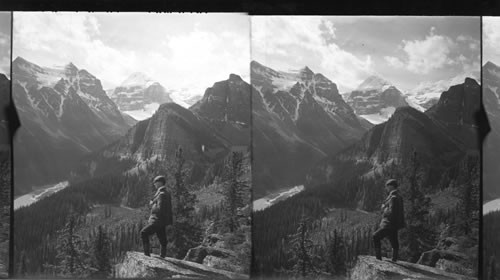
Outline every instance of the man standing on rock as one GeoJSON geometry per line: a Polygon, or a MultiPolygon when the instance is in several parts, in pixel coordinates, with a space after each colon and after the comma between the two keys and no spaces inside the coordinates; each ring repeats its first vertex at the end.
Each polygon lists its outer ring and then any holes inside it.
{"type": "Polygon", "coordinates": [[[156,234],[161,245],[161,250],[160,257],[165,259],[166,255],[167,238],[166,237],[166,226],[171,225],[173,221],[172,208],[171,196],[166,187],[166,180],[164,176],[156,176],[153,181],[153,185],[156,190],[155,194],[150,202],[151,207],[151,213],[147,225],[140,231],[143,244],[144,254],[150,257],[150,252],[149,235],[156,234]]]}
{"type": "Polygon", "coordinates": [[[377,259],[381,260],[381,240],[386,237],[390,240],[391,245],[393,249],[392,261],[396,262],[398,258],[399,247],[398,234],[398,230],[405,226],[403,200],[398,191],[398,184],[395,179],[391,179],[386,182],[386,189],[389,194],[382,205],[382,219],[378,230],[374,233],[373,238],[375,249],[377,259]]]}

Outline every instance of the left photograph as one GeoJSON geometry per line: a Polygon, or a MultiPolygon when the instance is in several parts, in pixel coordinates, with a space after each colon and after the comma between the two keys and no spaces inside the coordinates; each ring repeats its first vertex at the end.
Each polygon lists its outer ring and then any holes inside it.
{"type": "Polygon", "coordinates": [[[13,141],[14,163],[14,277],[108,278],[248,278],[251,254],[251,238],[250,91],[250,27],[249,18],[242,14],[74,13],[15,12],[13,16],[12,97],[22,124],[13,141]]]}
{"type": "Polygon", "coordinates": [[[10,75],[11,27],[11,12],[0,12],[0,278],[7,278],[9,265],[9,249],[11,202],[11,154],[8,119],[6,113],[7,107],[10,102],[10,75]]]}

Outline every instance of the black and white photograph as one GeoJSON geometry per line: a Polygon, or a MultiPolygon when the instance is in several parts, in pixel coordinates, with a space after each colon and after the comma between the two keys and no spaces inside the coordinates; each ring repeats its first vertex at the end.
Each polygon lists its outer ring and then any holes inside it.
{"type": "Polygon", "coordinates": [[[483,103],[488,117],[490,128],[491,129],[484,142],[483,147],[483,257],[482,268],[484,279],[493,280],[500,279],[499,268],[500,270],[500,237],[498,233],[500,229],[500,188],[498,184],[500,177],[500,95],[500,58],[500,52],[498,49],[500,46],[500,18],[496,17],[483,17],[483,27],[482,44],[483,42],[482,91],[483,103]]]}
{"type": "Polygon", "coordinates": [[[0,278],[8,278],[9,258],[10,235],[11,193],[11,174],[12,166],[8,119],[6,114],[8,106],[10,102],[10,75],[11,71],[10,67],[11,35],[11,12],[0,12],[0,110],[1,114],[0,119],[0,278]]]}
{"type": "Polygon", "coordinates": [[[279,279],[477,279],[479,270],[480,168],[480,139],[475,114],[480,110],[481,94],[480,78],[481,64],[481,17],[328,16],[251,16],[252,149],[253,227],[252,277],[279,279]]]}
{"type": "MultiPolygon", "coordinates": [[[[251,252],[251,139],[250,35],[250,18],[244,14],[30,12],[29,12],[13,12],[12,96],[22,125],[13,140],[14,158],[14,277],[21,278],[150,278],[242,279],[249,277],[251,252]]],[[[5,39],[0,32],[0,44],[5,39]]]]}

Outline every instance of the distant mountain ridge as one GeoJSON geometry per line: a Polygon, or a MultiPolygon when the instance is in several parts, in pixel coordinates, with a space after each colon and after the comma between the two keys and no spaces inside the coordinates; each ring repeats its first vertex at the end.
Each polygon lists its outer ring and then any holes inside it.
{"type": "Polygon", "coordinates": [[[70,63],[62,67],[54,68],[42,67],[28,61],[21,57],[17,57],[12,63],[13,89],[13,99],[21,121],[21,128],[18,132],[14,143],[15,163],[16,193],[22,193],[29,190],[30,186],[38,186],[56,182],[67,175],[72,165],[77,159],[85,154],[98,149],[115,140],[129,128],[122,115],[115,104],[106,94],[99,79],[84,69],[78,69],[74,64],[70,63]]]}
{"type": "Polygon", "coordinates": [[[362,124],[351,108],[343,99],[339,93],[336,84],[321,74],[313,72],[307,67],[291,72],[277,71],[252,60],[251,65],[252,103],[253,151],[254,175],[253,179],[254,193],[256,199],[279,189],[302,184],[305,179],[305,174],[312,164],[327,155],[332,154],[346,147],[353,141],[359,139],[365,131],[366,124],[362,124]]]}
{"type": "Polygon", "coordinates": [[[438,102],[440,97],[441,93],[447,90],[451,86],[462,82],[469,76],[464,73],[451,78],[437,81],[425,82],[418,84],[415,88],[408,90],[405,94],[409,103],[413,103],[421,106],[424,110],[428,109],[438,102]]]}

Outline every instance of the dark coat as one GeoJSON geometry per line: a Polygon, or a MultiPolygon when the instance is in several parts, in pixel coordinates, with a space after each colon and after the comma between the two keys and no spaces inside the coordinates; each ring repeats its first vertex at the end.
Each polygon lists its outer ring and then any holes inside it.
{"type": "Polygon", "coordinates": [[[397,189],[390,192],[388,196],[385,200],[382,206],[382,219],[380,223],[380,228],[389,228],[398,230],[405,227],[404,213],[404,209],[403,200],[397,189]]]}
{"type": "Polygon", "coordinates": [[[173,222],[172,203],[170,194],[167,190],[165,186],[159,188],[151,201],[152,208],[151,209],[151,214],[149,218],[149,223],[158,225],[163,226],[171,225],[173,222]]]}

